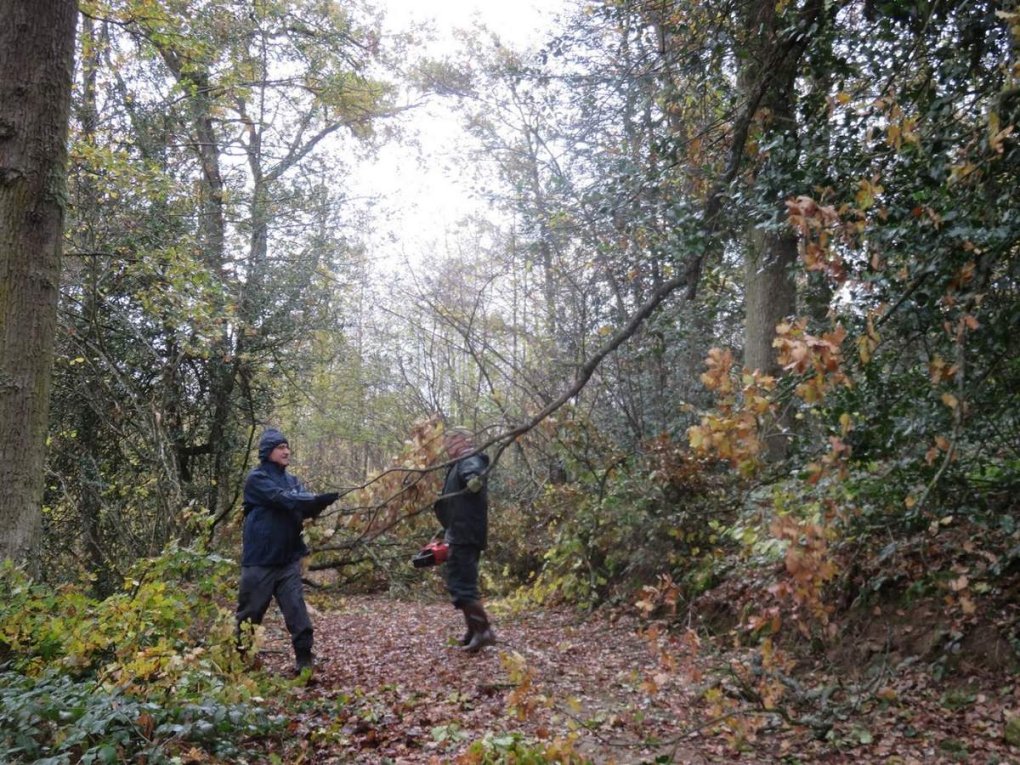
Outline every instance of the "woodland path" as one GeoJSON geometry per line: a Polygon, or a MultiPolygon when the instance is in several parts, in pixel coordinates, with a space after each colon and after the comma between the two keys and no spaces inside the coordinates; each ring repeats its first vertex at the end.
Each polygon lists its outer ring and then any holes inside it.
{"type": "MultiPolygon", "coordinates": [[[[814,740],[806,729],[769,724],[752,731],[739,754],[711,719],[704,697],[707,680],[726,658],[696,649],[692,636],[645,635],[629,616],[613,620],[548,609],[511,613],[489,606],[499,643],[473,656],[462,653],[453,643],[464,632],[460,614],[444,602],[399,601],[382,596],[346,597],[327,606],[313,596],[317,665],[314,680],[305,687],[296,682],[270,704],[291,719],[287,735],[272,744],[273,760],[288,765],[346,763],[476,763],[465,755],[471,743],[487,735],[508,744],[512,733],[564,746],[600,764],[677,763],[880,763],[891,765],[930,763],[1020,763],[1020,750],[1002,743],[1002,723],[1020,700],[1020,690],[1000,676],[967,691],[968,703],[955,709],[945,706],[946,692],[920,672],[889,679],[889,701],[860,708],[854,718],[839,723],[843,744],[814,740]],[[959,743],[964,752],[946,748],[946,741],[959,743]]],[[[289,675],[293,655],[276,606],[269,611],[261,656],[266,672],[289,675]]],[[[748,719],[764,719],[744,706],[748,719]]]]}
{"type": "MultiPolygon", "coordinates": [[[[308,742],[306,763],[448,763],[488,732],[494,735],[517,733],[551,742],[565,739],[572,730],[580,736],[574,749],[601,763],[648,763],[664,755],[679,763],[707,763],[688,742],[674,743],[697,694],[662,672],[649,645],[628,619],[614,622],[555,611],[532,611],[511,616],[489,607],[499,643],[474,655],[464,654],[454,643],[465,630],[461,615],[446,602],[422,603],[359,595],[314,614],[317,665],[313,684],[293,688],[291,699],[282,701],[293,721],[291,731],[308,742]],[[659,683],[655,695],[649,694],[649,680],[659,683]]],[[[288,637],[274,605],[265,619],[266,633],[261,657],[268,672],[288,674],[292,661],[288,637]]]]}

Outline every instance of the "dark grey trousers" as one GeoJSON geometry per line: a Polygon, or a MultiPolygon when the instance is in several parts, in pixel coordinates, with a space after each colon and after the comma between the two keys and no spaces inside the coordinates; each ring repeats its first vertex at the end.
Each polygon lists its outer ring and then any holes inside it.
{"type": "Polygon", "coordinates": [[[261,624],[271,600],[275,597],[289,631],[296,656],[311,655],[313,640],[313,629],[303,596],[300,560],[286,566],[276,567],[244,566],[241,573],[236,618],[238,629],[246,622],[261,624]]]}
{"type": "Polygon", "coordinates": [[[446,588],[451,597],[454,607],[460,609],[466,604],[480,599],[478,582],[479,576],[480,549],[472,545],[462,545],[454,544],[450,546],[449,556],[445,564],[445,580],[446,588]]]}

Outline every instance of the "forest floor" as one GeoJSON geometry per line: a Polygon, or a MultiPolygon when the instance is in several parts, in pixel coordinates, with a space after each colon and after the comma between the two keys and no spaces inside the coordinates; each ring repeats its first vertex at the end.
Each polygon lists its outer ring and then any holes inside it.
{"type": "MultiPolygon", "coordinates": [[[[290,720],[286,736],[252,743],[270,763],[479,763],[482,750],[506,753],[522,740],[545,752],[545,762],[569,761],[564,753],[576,753],[595,763],[882,763],[889,765],[924,763],[1020,763],[1020,748],[1007,745],[1004,732],[1020,709],[1020,685],[1010,671],[980,672],[936,681],[931,664],[906,661],[865,687],[816,669],[799,670],[796,685],[802,702],[814,698],[815,710],[782,702],[775,708],[800,723],[825,710],[830,720],[821,730],[786,720],[726,678],[725,670],[738,656],[689,633],[643,630],[633,617],[582,616],[568,611],[536,610],[517,612],[489,604],[499,643],[475,655],[465,654],[454,645],[464,630],[460,615],[447,604],[400,601],[381,596],[346,597],[329,603],[315,596],[316,671],[310,682],[281,683],[282,694],[266,703],[290,720]],[[819,699],[809,688],[828,688],[823,711],[819,699]]],[[[267,618],[261,657],[266,671],[283,678],[289,675],[292,659],[286,632],[274,607],[267,618]]],[[[493,757],[489,762],[523,761],[493,757]]]]}

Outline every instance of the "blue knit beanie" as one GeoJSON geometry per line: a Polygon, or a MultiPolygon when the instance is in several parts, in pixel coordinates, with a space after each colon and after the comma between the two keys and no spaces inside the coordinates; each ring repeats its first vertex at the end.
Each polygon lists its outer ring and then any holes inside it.
{"type": "Polygon", "coordinates": [[[288,440],[280,430],[270,428],[264,432],[259,442],[258,455],[261,462],[266,462],[270,454],[275,448],[281,444],[288,443],[288,440]]]}

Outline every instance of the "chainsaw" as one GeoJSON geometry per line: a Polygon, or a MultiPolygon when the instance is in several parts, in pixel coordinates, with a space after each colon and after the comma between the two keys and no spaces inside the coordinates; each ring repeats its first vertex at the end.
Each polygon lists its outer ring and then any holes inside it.
{"type": "Polygon", "coordinates": [[[414,567],[419,568],[429,567],[443,563],[447,560],[449,552],[449,548],[446,542],[441,539],[433,539],[420,550],[412,559],[412,563],[414,567]]]}

